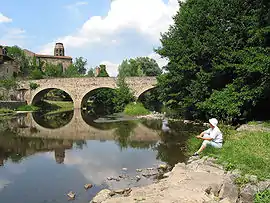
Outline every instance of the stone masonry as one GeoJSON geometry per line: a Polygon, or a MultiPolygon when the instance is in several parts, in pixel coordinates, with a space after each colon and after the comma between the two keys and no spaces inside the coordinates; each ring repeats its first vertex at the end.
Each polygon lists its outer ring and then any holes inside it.
{"type": "MultiPolygon", "coordinates": [[[[117,78],[111,77],[90,77],[88,78],[63,78],[47,79],[28,81],[21,81],[19,90],[25,91],[24,98],[28,104],[33,104],[37,101],[41,99],[47,92],[53,89],[60,89],[64,91],[70,95],[74,103],[74,108],[82,108],[82,102],[87,94],[91,91],[100,88],[111,88],[113,89],[117,87],[117,78]],[[30,89],[30,82],[40,85],[37,89],[33,90],[30,89]]],[[[136,98],[137,98],[143,93],[150,89],[154,88],[157,82],[155,77],[129,77],[125,79],[129,86],[134,93],[136,98]]]]}

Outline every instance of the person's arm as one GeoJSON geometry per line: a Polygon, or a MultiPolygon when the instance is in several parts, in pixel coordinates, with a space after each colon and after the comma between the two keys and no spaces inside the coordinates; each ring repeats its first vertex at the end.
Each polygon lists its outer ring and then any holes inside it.
{"type": "Polygon", "coordinates": [[[196,137],[200,139],[203,139],[204,134],[209,134],[210,133],[210,129],[207,130],[202,132],[201,133],[201,134],[197,136],[196,137]]]}

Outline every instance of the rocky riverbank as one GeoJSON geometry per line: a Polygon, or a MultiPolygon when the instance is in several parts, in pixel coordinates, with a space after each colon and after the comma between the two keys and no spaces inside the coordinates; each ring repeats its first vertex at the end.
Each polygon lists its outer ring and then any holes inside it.
{"type": "Polygon", "coordinates": [[[246,176],[250,179],[247,185],[240,187],[234,183],[237,178],[241,177],[241,173],[237,170],[230,172],[225,172],[221,166],[216,164],[213,158],[204,157],[201,159],[192,157],[187,164],[183,163],[176,164],[173,170],[163,175],[165,178],[157,182],[147,186],[132,188],[127,188],[120,190],[114,191],[106,189],[99,192],[90,203],[132,203],[136,202],[151,203],[200,203],[205,202],[212,203],[216,202],[223,203],[249,203],[253,202],[253,198],[256,193],[270,188],[270,181],[258,182],[256,176],[246,176]]]}

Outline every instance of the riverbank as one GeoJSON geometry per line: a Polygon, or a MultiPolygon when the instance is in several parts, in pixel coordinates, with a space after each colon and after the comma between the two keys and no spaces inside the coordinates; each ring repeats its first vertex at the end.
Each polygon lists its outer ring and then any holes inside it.
{"type": "Polygon", "coordinates": [[[136,188],[128,188],[121,190],[112,191],[107,189],[100,191],[90,203],[125,203],[142,202],[147,203],[162,202],[166,203],[179,202],[183,203],[208,202],[232,203],[241,202],[249,203],[253,202],[254,196],[258,191],[264,191],[269,187],[270,181],[258,182],[256,180],[244,186],[240,187],[234,182],[240,175],[239,171],[226,172],[222,166],[215,164],[216,160],[205,156],[201,159],[197,158],[191,158],[187,164],[183,163],[176,164],[172,171],[165,174],[165,178],[157,182],[150,185],[136,188]]]}
{"type": "MultiPolygon", "coordinates": [[[[225,143],[221,150],[207,148],[202,154],[203,156],[207,155],[209,158],[204,157],[194,161],[193,157],[187,165],[183,163],[176,164],[172,171],[166,174],[167,178],[161,180],[157,183],[142,187],[116,191],[104,190],[99,193],[90,203],[110,203],[117,202],[122,203],[137,202],[141,201],[146,203],[159,202],[219,202],[228,203],[243,202],[241,203],[261,202],[265,203],[270,201],[270,156],[269,158],[270,151],[269,147],[270,139],[269,132],[265,130],[265,126],[268,130],[267,124],[261,124],[263,128],[257,126],[257,130],[249,131],[248,128],[254,129],[254,124],[248,124],[249,128],[240,127],[236,130],[229,126],[220,125],[220,128],[224,134],[225,143]]],[[[191,154],[199,148],[201,141],[195,138],[191,138],[188,142],[188,149],[187,153],[191,154]]]]}

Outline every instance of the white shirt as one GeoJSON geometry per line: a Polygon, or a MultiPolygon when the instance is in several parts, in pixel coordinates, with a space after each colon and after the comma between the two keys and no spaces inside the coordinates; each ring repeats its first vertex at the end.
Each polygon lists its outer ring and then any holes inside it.
{"type": "Polygon", "coordinates": [[[212,141],[218,143],[222,143],[223,141],[223,135],[218,127],[213,128],[215,129],[209,128],[208,130],[204,131],[204,135],[205,134],[211,138],[212,138],[212,141]]]}

